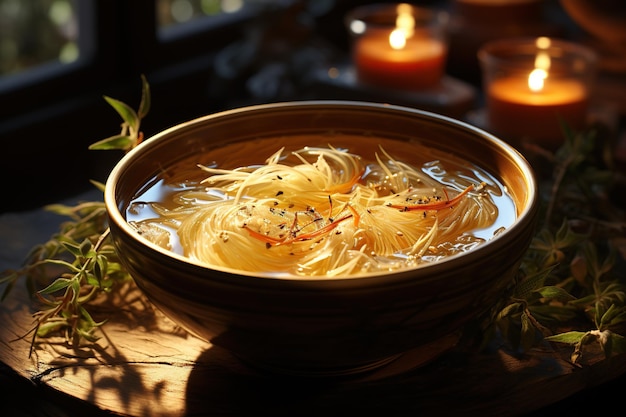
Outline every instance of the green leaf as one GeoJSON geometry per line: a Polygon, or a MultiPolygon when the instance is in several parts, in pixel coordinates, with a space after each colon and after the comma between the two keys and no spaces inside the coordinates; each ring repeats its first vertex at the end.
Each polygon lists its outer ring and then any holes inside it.
{"type": "Polygon", "coordinates": [[[506,306],[499,311],[497,316],[496,319],[499,320],[505,318],[505,317],[513,315],[520,312],[524,307],[522,303],[516,302],[517,303],[512,303],[506,306]]]}
{"type": "Polygon", "coordinates": [[[521,337],[520,344],[522,348],[526,351],[530,350],[534,344],[536,335],[536,330],[527,314],[525,312],[521,314],[521,337]]]}
{"type": "Polygon", "coordinates": [[[43,262],[50,264],[57,265],[65,267],[71,271],[72,272],[76,273],[80,272],[80,268],[66,261],[58,259],[47,259],[43,262]]]}
{"type": "Polygon", "coordinates": [[[626,307],[623,306],[619,307],[614,304],[611,304],[607,311],[603,314],[600,320],[600,325],[599,327],[603,328],[616,325],[622,322],[626,321],[626,307]]]}
{"type": "Polygon", "coordinates": [[[73,207],[61,204],[52,204],[45,206],[45,209],[50,212],[64,216],[69,217],[75,217],[74,209],[73,207]]]}
{"type": "MultiPolygon", "coordinates": [[[[78,336],[79,336],[85,340],[92,343],[97,342],[100,338],[96,336],[91,332],[93,331],[86,331],[80,328],[76,328],[75,330],[78,336]]],[[[94,329],[89,329],[92,330],[94,329]]]]}
{"type": "Polygon", "coordinates": [[[124,121],[133,131],[137,132],[139,127],[140,122],[137,113],[129,106],[123,102],[119,100],[106,96],[103,98],[114,108],[124,121]]]}
{"type": "Polygon", "coordinates": [[[6,275],[7,276],[0,277],[0,285],[5,283],[14,281],[18,279],[20,275],[19,274],[15,272],[12,272],[6,275]]]}
{"type": "Polygon", "coordinates": [[[90,301],[96,293],[98,289],[97,287],[93,286],[92,287],[88,293],[83,295],[79,296],[77,300],[77,303],[81,304],[81,305],[90,301]]]}
{"type": "Polygon", "coordinates": [[[98,282],[102,281],[105,277],[107,272],[108,267],[108,263],[106,257],[104,256],[97,256],[95,260],[95,262],[93,266],[93,271],[94,275],[98,282]]]}
{"type": "Polygon", "coordinates": [[[92,328],[98,326],[98,325],[93,319],[89,313],[84,307],[80,306],[79,309],[80,315],[83,320],[88,324],[88,328],[92,328]]]}
{"type": "Polygon", "coordinates": [[[1,282],[0,280],[0,285],[6,283],[5,289],[0,297],[0,302],[4,301],[7,297],[15,285],[16,282],[20,275],[18,274],[11,274],[6,277],[4,277],[1,282]]]}
{"type": "Polygon", "coordinates": [[[93,252],[93,245],[89,239],[84,239],[82,243],[81,243],[79,247],[81,256],[85,257],[89,257],[93,252]]]}
{"type": "Polygon", "coordinates": [[[94,287],[100,287],[100,282],[101,282],[97,277],[97,276],[92,273],[86,273],[85,276],[85,281],[86,281],[88,285],[90,285],[94,287]]]}
{"type": "Polygon", "coordinates": [[[70,286],[74,280],[63,278],[57,278],[53,283],[43,289],[40,290],[39,293],[44,294],[51,294],[63,289],[64,289],[70,286]]]}
{"type": "Polygon", "coordinates": [[[583,297],[570,301],[569,305],[570,304],[574,306],[577,306],[581,308],[585,306],[590,306],[594,304],[596,300],[596,296],[594,294],[590,294],[583,297]]]}
{"type": "Polygon", "coordinates": [[[72,297],[71,302],[75,305],[77,302],[80,296],[81,288],[81,284],[80,280],[77,279],[71,280],[70,287],[72,290],[72,297]]]}
{"type": "Polygon", "coordinates": [[[37,331],[37,336],[44,337],[51,333],[56,331],[63,326],[67,326],[67,322],[63,321],[58,321],[56,320],[54,321],[42,323],[38,326],[37,331]]]}
{"type": "Polygon", "coordinates": [[[58,240],[59,240],[59,242],[65,250],[77,258],[82,256],[82,252],[81,245],[74,241],[64,236],[60,236],[58,240]]]}
{"type": "Polygon", "coordinates": [[[102,192],[104,192],[106,187],[106,184],[95,180],[90,180],[91,184],[93,184],[96,188],[102,192]]]}
{"type": "Polygon", "coordinates": [[[564,248],[571,247],[581,242],[587,238],[587,236],[583,234],[576,233],[571,229],[569,224],[568,219],[564,218],[559,229],[556,234],[556,239],[559,248],[564,248]]]}
{"type": "Polygon", "coordinates": [[[115,135],[101,140],[90,145],[88,149],[91,150],[126,150],[131,149],[134,145],[135,141],[130,136],[121,134],[119,135],[115,135]]]}
{"type": "Polygon", "coordinates": [[[548,341],[562,343],[569,344],[573,345],[579,343],[588,332],[574,331],[570,331],[568,332],[562,333],[550,336],[545,337],[545,340],[548,341]]]}
{"type": "Polygon", "coordinates": [[[563,306],[548,304],[539,304],[537,305],[529,305],[528,308],[536,319],[541,320],[555,322],[567,322],[577,317],[577,313],[575,309],[568,305],[563,306]]]}
{"type": "Polygon", "coordinates": [[[147,115],[150,109],[151,105],[151,99],[150,86],[144,74],[141,75],[142,87],[142,94],[140,104],[138,110],[138,116],[141,120],[147,115]]]}
{"type": "Polygon", "coordinates": [[[528,299],[533,292],[540,288],[544,285],[546,279],[550,274],[554,268],[553,266],[548,268],[543,269],[535,273],[531,274],[526,277],[519,283],[517,285],[515,289],[515,296],[521,298],[528,299]]]}
{"type": "Polygon", "coordinates": [[[536,291],[544,298],[551,300],[555,300],[562,301],[566,302],[571,300],[575,300],[576,298],[567,292],[567,291],[560,287],[554,286],[547,286],[540,289],[536,291]]]}

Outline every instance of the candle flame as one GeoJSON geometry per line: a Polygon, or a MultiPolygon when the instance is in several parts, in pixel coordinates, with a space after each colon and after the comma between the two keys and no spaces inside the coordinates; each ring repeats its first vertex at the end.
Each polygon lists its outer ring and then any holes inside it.
{"type": "Polygon", "coordinates": [[[404,48],[406,44],[406,37],[404,31],[401,29],[396,29],[391,32],[391,33],[389,37],[389,42],[390,46],[394,49],[399,50],[404,48]]]}
{"type": "Polygon", "coordinates": [[[535,43],[536,47],[540,49],[547,49],[550,47],[551,43],[551,39],[547,37],[543,36],[536,38],[535,43]]]}
{"type": "MultiPolygon", "coordinates": [[[[548,76],[548,71],[551,65],[551,60],[547,51],[543,50],[538,52],[535,58],[535,64],[534,62],[535,69],[530,74],[528,78],[528,85],[531,91],[536,92],[543,91],[545,80],[548,76]]],[[[538,39],[537,46],[545,48],[549,47],[550,43],[548,38],[539,38],[544,39],[544,43],[540,44],[538,39]]]]}
{"type": "Polygon", "coordinates": [[[392,48],[397,50],[405,48],[406,43],[406,39],[412,37],[414,33],[415,23],[415,19],[412,14],[412,10],[410,4],[399,4],[396,10],[397,14],[396,19],[396,29],[392,31],[389,37],[389,43],[392,48]]]}
{"type": "Polygon", "coordinates": [[[535,59],[535,67],[536,69],[540,69],[546,72],[547,73],[551,65],[551,59],[547,51],[539,51],[536,56],[535,59]]]}
{"type": "Polygon", "coordinates": [[[543,90],[544,86],[544,82],[548,75],[547,71],[542,69],[536,68],[530,74],[528,78],[528,85],[531,91],[536,92],[543,90]]]}

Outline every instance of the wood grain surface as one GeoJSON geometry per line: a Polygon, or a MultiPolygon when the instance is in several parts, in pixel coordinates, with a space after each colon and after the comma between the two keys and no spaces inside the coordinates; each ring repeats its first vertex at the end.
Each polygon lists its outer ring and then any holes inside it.
{"type": "MultiPolygon", "coordinates": [[[[242,362],[223,350],[188,334],[158,312],[132,283],[113,298],[103,300],[93,312],[95,320],[111,317],[100,333],[101,338],[95,346],[74,350],[65,346],[62,339],[47,339],[29,356],[30,338],[24,338],[32,328],[32,305],[24,285],[17,285],[0,307],[0,382],[4,387],[0,394],[8,396],[0,404],[0,414],[10,416],[27,415],[31,416],[104,415],[141,416],[252,415],[290,416],[327,415],[448,415],[457,413],[467,416],[520,416],[554,403],[594,386],[615,379],[626,372],[626,354],[604,360],[599,352],[585,357],[582,366],[574,366],[568,360],[571,349],[547,345],[521,356],[497,346],[482,352],[469,352],[462,349],[448,350],[431,363],[421,363],[422,351],[409,352],[375,372],[338,379],[305,379],[264,373],[242,362]],[[21,413],[10,407],[10,392],[34,392],[29,400],[19,400],[21,413]],[[71,406],[72,413],[55,405],[60,397],[71,406]],[[23,384],[24,388],[8,390],[6,384],[23,384]]],[[[49,236],[59,220],[46,213],[36,212],[0,216],[1,245],[0,268],[15,267],[32,245],[49,236]]],[[[437,344],[425,348],[437,351],[437,344]]]]}

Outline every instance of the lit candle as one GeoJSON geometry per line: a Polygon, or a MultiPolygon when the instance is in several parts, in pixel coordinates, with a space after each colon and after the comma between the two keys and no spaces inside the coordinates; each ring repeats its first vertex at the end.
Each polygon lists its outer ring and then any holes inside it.
{"type": "Polygon", "coordinates": [[[407,90],[419,90],[438,86],[444,71],[447,46],[442,35],[438,34],[439,29],[434,27],[430,28],[424,25],[435,25],[436,14],[428,10],[421,10],[422,15],[415,15],[420,10],[407,4],[395,5],[394,24],[389,27],[378,26],[368,27],[367,18],[357,18],[351,22],[351,30],[355,35],[353,50],[353,56],[357,77],[360,82],[376,86],[407,90]]]}
{"type": "Polygon", "coordinates": [[[365,83],[379,86],[403,89],[421,89],[437,85],[443,75],[445,48],[442,42],[431,39],[419,39],[411,38],[406,40],[405,46],[396,49],[386,36],[369,35],[361,38],[356,43],[354,56],[358,79],[365,83]]]}
{"type": "MultiPolygon", "coordinates": [[[[567,57],[564,51],[568,44],[558,44],[558,53],[553,54],[550,48],[554,46],[549,38],[537,38],[533,65],[527,60],[504,59],[500,56],[491,64],[497,63],[499,69],[487,68],[494,73],[485,78],[485,89],[487,112],[487,123],[490,130],[506,139],[538,142],[549,148],[557,147],[564,139],[563,124],[577,131],[585,127],[589,103],[588,73],[589,67],[580,68],[586,61],[576,58],[567,57]],[[520,70],[519,66],[527,66],[526,71],[520,70]],[[575,72],[583,70],[581,74],[575,72]]],[[[514,50],[516,45],[508,45],[514,50]]]]}

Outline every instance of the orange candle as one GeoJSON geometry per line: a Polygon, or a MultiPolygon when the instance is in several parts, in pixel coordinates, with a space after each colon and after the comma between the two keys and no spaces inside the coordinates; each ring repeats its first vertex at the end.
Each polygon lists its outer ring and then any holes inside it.
{"type": "Polygon", "coordinates": [[[379,33],[367,34],[356,40],[354,52],[354,60],[357,74],[359,81],[376,86],[410,90],[417,90],[437,86],[443,74],[445,59],[445,45],[440,40],[424,38],[409,38],[401,48],[394,48],[390,43],[389,35],[379,33]]]}
{"type": "Polygon", "coordinates": [[[483,79],[487,112],[487,127],[502,138],[518,143],[533,142],[547,148],[557,148],[565,139],[564,125],[575,131],[583,130],[586,123],[596,58],[595,54],[587,48],[571,43],[543,37],[533,39],[510,39],[490,42],[483,46],[478,54],[483,70],[483,79]]]}
{"type": "Polygon", "coordinates": [[[557,143],[563,141],[562,122],[575,129],[580,129],[584,127],[588,106],[588,99],[585,87],[582,83],[576,80],[559,79],[555,80],[546,79],[543,87],[537,91],[533,91],[528,85],[528,80],[521,77],[509,77],[494,80],[487,87],[488,124],[493,131],[506,137],[523,139],[528,138],[539,141],[551,143],[557,143]]]}
{"type": "Polygon", "coordinates": [[[378,4],[362,6],[352,10],[347,17],[347,25],[353,37],[353,59],[358,82],[379,87],[403,90],[420,90],[437,87],[444,73],[447,48],[446,32],[448,12],[414,6],[406,3],[397,4],[378,4]]]}

